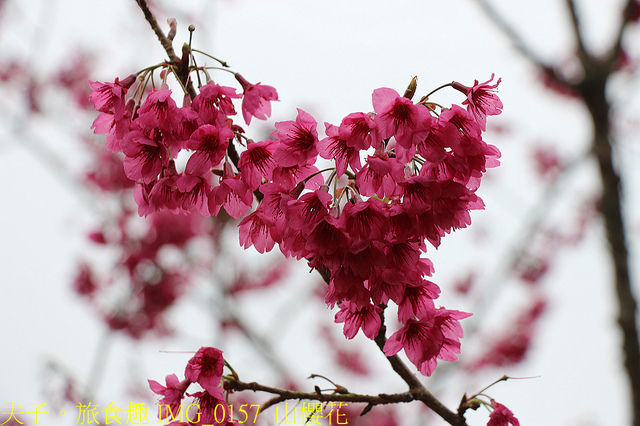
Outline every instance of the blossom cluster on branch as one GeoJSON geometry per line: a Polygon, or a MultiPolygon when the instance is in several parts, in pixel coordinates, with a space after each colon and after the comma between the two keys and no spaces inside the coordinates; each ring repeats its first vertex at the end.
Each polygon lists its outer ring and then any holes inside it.
{"type": "Polygon", "coordinates": [[[279,99],[274,87],[251,83],[237,73],[233,73],[243,91],[214,83],[206,68],[188,67],[185,75],[184,59],[180,64],[162,63],[162,85],[147,92],[147,83],[152,80],[156,66],[112,83],[91,82],[91,101],[100,113],[92,125],[95,132],[105,134],[108,151],[124,154],[124,170],[127,177],[137,183],[134,195],[141,216],[165,210],[175,213],[198,212],[204,216],[216,216],[223,212],[240,221],[239,232],[242,247],[253,246],[262,254],[277,245],[286,257],[307,260],[310,267],[319,271],[328,285],[325,301],[329,307],[340,306],[334,321],[344,324],[344,337],[353,338],[360,330],[373,341],[383,331],[384,311],[391,300],[398,306],[397,317],[402,326],[380,346],[389,358],[402,350],[423,375],[431,375],[439,360],[456,361],[463,330],[458,321],[472,314],[435,306],[441,289],[427,278],[433,274],[433,263],[422,255],[427,252],[427,241],[436,248],[445,234],[471,224],[469,211],[485,207],[476,192],[487,168],[498,166],[499,150],[482,140],[487,115],[501,114],[502,104],[495,92],[500,81],[475,82],[471,87],[452,81],[413,102],[418,80],[414,77],[403,95],[390,88],[375,88],[372,97],[373,111],[347,114],[338,126],[325,122],[325,137],[319,136],[317,120],[300,108],[295,119],[276,123],[271,139],[252,141],[234,118],[239,99],[246,126],[255,118],[263,120],[271,115],[271,102],[279,99]],[[433,92],[450,86],[466,95],[462,106],[443,107],[429,99],[433,92]],[[173,72],[183,88],[182,106],[178,106],[165,80],[173,72]],[[194,90],[193,81],[201,82],[201,73],[209,80],[194,90]],[[176,165],[178,156],[185,160],[180,171],[176,165]]]}
{"type": "Polygon", "coordinates": [[[165,209],[175,212],[197,211],[206,216],[219,214],[222,207],[232,218],[244,218],[239,225],[241,244],[246,248],[252,245],[260,252],[271,250],[277,242],[285,256],[308,260],[310,267],[330,272],[326,304],[340,307],[335,321],[344,323],[344,335],[352,339],[360,329],[372,340],[380,328],[380,313],[390,300],[398,304],[398,320],[405,326],[391,335],[383,351],[390,356],[402,349],[423,375],[431,375],[439,359],[456,361],[462,332],[458,321],[471,314],[434,306],[441,289],[426,278],[433,273],[433,263],[420,255],[426,251],[425,239],[437,247],[445,234],[470,224],[469,210],[483,208],[482,200],[475,194],[486,168],[498,165],[499,150],[481,140],[487,114],[499,114],[503,106],[493,91],[499,84],[476,83],[470,88],[455,82],[452,86],[466,95],[467,109],[454,105],[445,109],[423,97],[417,104],[411,100],[416,84],[414,78],[405,97],[389,87],[373,91],[373,113],[358,112],[347,115],[338,127],[326,122],[326,138],[319,139],[316,120],[300,108],[295,120],[276,123],[273,138],[257,142],[247,139],[242,128],[232,120],[236,112],[232,99],[242,99],[243,116],[248,125],[252,117],[265,120],[270,114],[270,102],[278,98],[273,87],[249,84],[241,75],[235,74],[245,93],[209,81],[193,99],[185,94],[182,108],[177,106],[167,85],[148,94],[140,106],[125,96],[136,80],[135,75],[113,83],[93,82],[91,99],[100,113],[93,126],[97,133],[106,133],[108,150],[125,153],[124,166],[127,177],[138,182],[135,194],[141,216],[165,209]],[[190,154],[183,171],[176,170],[175,159],[182,150],[190,154]],[[330,168],[317,169],[318,157],[334,161],[330,168]],[[256,191],[261,201],[250,214],[256,191]],[[238,159],[236,146],[245,148],[238,159]]]}

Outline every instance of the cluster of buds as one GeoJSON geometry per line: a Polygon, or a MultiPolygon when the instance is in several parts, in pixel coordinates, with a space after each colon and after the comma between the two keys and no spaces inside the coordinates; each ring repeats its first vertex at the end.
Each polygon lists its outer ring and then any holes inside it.
{"type": "Polygon", "coordinates": [[[242,113],[247,126],[253,117],[265,120],[271,113],[270,102],[278,99],[274,87],[249,84],[240,74],[234,74],[244,93],[208,81],[194,97],[185,94],[182,107],[178,107],[166,85],[148,94],[144,100],[126,96],[136,79],[134,75],[113,83],[93,82],[91,99],[100,114],[93,124],[96,133],[105,133],[109,151],[124,153],[124,173],[137,183],[135,198],[141,216],[165,209],[175,213],[197,211],[206,216],[217,215],[222,211],[239,220],[240,244],[246,248],[252,245],[260,252],[270,251],[277,243],[284,256],[305,259],[328,278],[326,302],[330,307],[340,306],[335,321],[344,323],[344,336],[352,338],[360,331],[373,340],[381,328],[381,312],[391,300],[398,306],[398,321],[404,325],[387,340],[384,350],[388,356],[403,350],[424,376],[432,374],[438,359],[456,361],[462,330],[458,321],[471,314],[434,306],[441,289],[426,278],[433,273],[433,264],[421,255],[427,250],[426,241],[437,247],[445,234],[470,224],[469,210],[484,208],[476,192],[486,169],[498,165],[499,150],[481,140],[487,116],[501,113],[502,104],[494,93],[498,84],[476,82],[471,88],[456,82],[447,85],[465,94],[463,106],[442,107],[423,96],[417,104],[411,100],[416,89],[415,77],[403,97],[390,87],[373,90],[373,112],[348,114],[339,125],[325,124],[325,138],[318,136],[317,121],[300,108],[295,120],[276,123],[273,138],[256,142],[247,138],[243,129],[233,119],[237,109],[232,101],[242,99],[242,113]],[[176,170],[177,153],[189,153],[184,170],[176,170]],[[319,169],[320,157],[332,161],[328,168],[319,169]]]}

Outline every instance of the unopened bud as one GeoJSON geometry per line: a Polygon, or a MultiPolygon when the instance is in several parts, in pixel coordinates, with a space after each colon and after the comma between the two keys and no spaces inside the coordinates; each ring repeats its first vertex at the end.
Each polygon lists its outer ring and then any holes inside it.
{"type": "Polygon", "coordinates": [[[291,198],[297,199],[305,188],[305,182],[303,181],[301,182],[299,182],[293,190],[291,190],[289,194],[293,197],[291,198]]]}
{"type": "Polygon", "coordinates": [[[411,100],[413,97],[416,91],[417,87],[417,76],[414,76],[408,86],[403,96],[403,97],[407,98],[411,100]]]}
{"type": "Polygon", "coordinates": [[[137,79],[136,75],[132,74],[121,81],[119,81],[119,83],[123,88],[127,89],[133,85],[133,84],[137,79]]]}
{"type": "Polygon", "coordinates": [[[168,39],[172,41],[174,38],[176,34],[177,30],[177,22],[175,18],[168,18],[167,21],[170,27],[170,30],[167,36],[168,39]]]}

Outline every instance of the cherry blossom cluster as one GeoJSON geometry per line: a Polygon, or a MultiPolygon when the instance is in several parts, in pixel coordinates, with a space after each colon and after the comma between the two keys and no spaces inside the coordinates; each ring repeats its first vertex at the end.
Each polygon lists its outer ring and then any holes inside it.
{"type": "Polygon", "coordinates": [[[317,120],[299,108],[295,120],[276,123],[272,139],[255,142],[246,137],[243,129],[233,119],[237,109],[232,101],[242,99],[242,113],[247,126],[253,117],[264,120],[271,115],[270,102],[279,99],[274,87],[248,83],[240,74],[234,74],[244,92],[209,81],[194,97],[184,96],[182,107],[178,107],[166,85],[149,93],[143,101],[126,96],[136,80],[135,75],[113,83],[92,82],[91,100],[100,114],[93,124],[96,133],[105,133],[108,150],[123,153],[125,174],[137,183],[135,197],[141,216],[165,209],[175,213],[197,211],[206,216],[221,214],[221,210],[239,220],[240,242],[245,249],[252,245],[261,253],[271,250],[277,243],[284,256],[306,260],[329,278],[325,302],[331,307],[340,306],[335,321],[344,324],[344,335],[351,339],[361,330],[369,339],[375,339],[382,325],[382,312],[391,300],[398,306],[398,320],[403,326],[389,337],[383,351],[389,356],[403,350],[424,376],[432,374],[438,359],[456,361],[463,330],[458,322],[471,314],[435,306],[441,289],[427,278],[434,272],[432,263],[422,256],[427,249],[425,240],[437,248],[443,235],[470,224],[470,210],[483,208],[483,201],[475,194],[486,168],[498,166],[499,150],[481,140],[487,116],[501,113],[502,104],[494,92],[500,81],[475,82],[471,88],[456,82],[447,85],[465,94],[463,106],[442,107],[425,97],[414,103],[415,77],[403,96],[391,88],[377,88],[372,94],[373,112],[358,112],[346,115],[338,126],[325,122],[325,138],[318,135],[317,120]],[[178,172],[175,160],[180,152],[189,153],[184,169],[178,172]],[[320,171],[321,158],[331,162],[320,171]]]}

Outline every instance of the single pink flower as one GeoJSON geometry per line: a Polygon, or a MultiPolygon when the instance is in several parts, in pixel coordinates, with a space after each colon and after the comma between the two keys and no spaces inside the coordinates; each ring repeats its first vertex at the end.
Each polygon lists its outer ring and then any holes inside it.
{"type": "Polygon", "coordinates": [[[105,113],[112,113],[117,121],[123,117],[125,109],[125,97],[127,90],[136,80],[135,75],[130,75],[121,82],[117,77],[113,83],[102,83],[89,81],[92,91],[88,99],[93,102],[95,110],[105,113]]]}
{"type": "Polygon", "coordinates": [[[411,319],[428,317],[433,315],[435,311],[435,306],[433,300],[438,297],[440,290],[437,285],[427,280],[421,279],[420,285],[405,285],[403,297],[398,303],[398,321],[405,323],[411,319]]]}
{"type": "Polygon", "coordinates": [[[224,392],[222,388],[217,388],[212,391],[198,392],[188,395],[195,398],[194,404],[198,409],[197,413],[193,418],[194,422],[190,422],[188,426],[233,426],[236,424],[231,421],[231,409],[225,402],[224,392]]]}
{"type": "Polygon", "coordinates": [[[509,409],[505,406],[492,400],[491,401],[491,405],[493,409],[489,417],[489,421],[486,426],[509,426],[510,423],[513,426],[521,426],[518,420],[509,409]]]}
{"type": "Polygon", "coordinates": [[[274,221],[264,214],[264,205],[261,203],[256,210],[244,218],[238,226],[240,242],[241,246],[247,249],[252,244],[259,253],[271,251],[275,244],[275,240],[271,237],[271,230],[274,225],[274,221]]]}
{"type": "Polygon", "coordinates": [[[329,214],[324,216],[322,220],[306,235],[305,248],[314,254],[322,264],[330,269],[336,268],[342,264],[347,249],[351,244],[351,240],[345,231],[338,227],[338,219],[329,214]]]}
{"type": "Polygon", "coordinates": [[[325,123],[327,137],[318,142],[318,150],[321,157],[327,159],[334,159],[336,163],[336,172],[337,176],[342,176],[346,171],[348,166],[351,166],[352,170],[357,171],[362,168],[360,160],[360,149],[350,146],[347,139],[342,138],[340,128],[329,123],[325,123]]]}
{"type": "Polygon", "coordinates": [[[180,407],[181,400],[184,398],[184,394],[191,382],[189,379],[185,379],[182,383],[175,374],[165,376],[166,387],[153,380],[147,380],[152,391],[157,394],[162,396],[162,399],[158,402],[161,407],[159,414],[160,419],[164,420],[172,414],[177,414],[180,407]]]}
{"type": "Polygon", "coordinates": [[[249,125],[252,117],[262,120],[266,120],[271,114],[271,106],[270,101],[278,101],[278,95],[276,89],[271,86],[263,85],[261,83],[253,84],[250,83],[239,74],[235,74],[235,76],[242,86],[244,91],[244,95],[242,105],[242,111],[245,122],[249,125]]]}
{"type": "Polygon", "coordinates": [[[439,197],[441,193],[441,184],[423,176],[412,176],[400,185],[403,189],[403,203],[407,213],[411,215],[418,214],[431,210],[435,199],[439,197]]]}
{"type": "Polygon", "coordinates": [[[169,130],[179,119],[178,107],[175,102],[171,97],[171,90],[167,89],[153,90],[147,97],[138,111],[138,116],[134,121],[138,123],[141,127],[148,129],[156,128],[165,130],[169,130]]]}
{"type": "Polygon", "coordinates": [[[222,206],[225,210],[231,217],[237,219],[247,214],[253,202],[253,191],[240,178],[240,176],[234,173],[230,163],[225,162],[223,168],[224,170],[220,185],[214,187],[209,198],[209,210],[213,215],[217,215],[222,206]]]}
{"type": "Polygon", "coordinates": [[[147,184],[158,179],[158,177],[163,167],[168,165],[169,161],[169,153],[161,138],[160,132],[153,130],[145,132],[138,130],[134,130],[129,132],[121,142],[120,146],[125,155],[124,164],[124,170],[128,178],[132,180],[141,180],[147,184]]]}
{"type": "Polygon", "coordinates": [[[354,203],[347,203],[344,208],[339,218],[339,226],[352,238],[352,243],[349,250],[356,254],[369,245],[372,240],[377,240],[382,239],[386,231],[387,219],[384,209],[385,204],[377,198],[372,197],[367,200],[354,203]]]}
{"type": "Polygon", "coordinates": [[[388,88],[379,88],[374,91],[372,96],[374,109],[377,114],[375,118],[380,136],[383,140],[394,136],[397,142],[396,154],[401,162],[406,163],[410,161],[416,150],[415,144],[419,141],[420,137],[426,135],[428,124],[432,119],[428,109],[421,105],[415,105],[410,99],[400,96],[395,90],[388,88]]]}
{"type": "Polygon", "coordinates": [[[341,266],[336,269],[331,271],[331,279],[329,284],[328,291],[325,297],[325,302],[332,309],[337,302],[346,301],[351,301],[358,307],[363,307],[369,304],[371,295],[369,290],[365,287],[364,280],[356,276],[346,268],[341,266]]]}
{"type": "Polygon", "coordinates": [[[258,142],[248,141],[246,150],[242,152],[238,165],[238,167],[241,171],[242,180],[253,190],[257,189],[262,182],[263,177],[270,181],[272,178],[272,173],[275,166],[272,156],[277,146],[277,141],[267,140],[258,142]]]}
{"type": "Polygon", "coordinates": [[[340,311],[335,314],[335,323],[345,323],[344,328],[344,334],[347,339],[353,339],[361,328],[363,332],[372,341],[377,335],[381,325],[381,319],[379,314],[382,310],[380,307],[370,304],[360,307],[349,301],[345,301],[340,304],[340,311]]]}
{"type": "Polygon", "coordinates": [[[409,359],[423,375],[430,376],[437,364],[437,359],[455,362],[460,351],[460,344],[459,340],[463,333],[458,320],[472,315],[468,313],[440,308],[432,314],[418,320],[409,319],[403,327],[391,335],[384,346],[384,353],[388,356],[393,355],[403,349],[409,359]]]}
{"type": "Polygon", "coordinates": [[[224,361],[221,350],[211,347],[201,347],[189,361],[185,370],[185,377],[193,382],[196,382],[209,393],[214,394],[218,392],[224,366],[224,361]]]}
{"type": "Polygon", "coordinates": [[[494,85],[488,85],[493,79],[496,74],[492,74],[490,79],[483,83],[479,83],[475,79],[473,87],[468,87],[457,82],[453,82],[452,87],[466,95],[467,99],[462,103],[467,106],[468,111],[472,113],[482,130],[486,130],[486,115],[498,115],[502,112],[503,104],[495,93],[494,93],[501,81],[500,77],[494,85]]]}
{"type": "MultiPolygon", "coordinates": [[[[283,188],[283,190],[292,190],[299,184],[304,181],[306,189],[317,189],[324,184],[324,178],[317,167],[314,165],[316,158],[312,157],[307,162],[284,167],[278,166],[273,170],[272,177],[272,182],[283,188]]],[[[277,152],[274,153],[274,159],[277,152]]]]}
{"type": "Polygon", "coordinates": [[[404,181],[404,166],[395,157],[390,157],[385,153],[368,156],[364,167],[356,174],[356,180],[360,193],[365,196],[371,196],[376,195],[381,198],[394,196],[398,190],[397,185],[404,181]]]}
{"type": "Polygon", "coordinates": [[[306,193],[296,200],[290,201],[286,214],[287,229],[301,229],[310,230],[318,224],[329,212],[329,207],[333,200],[332,195],[328,193],[328,187],[324,184],[321,188],[315,191],[306,193]]]}
{"type": "Polygon", "coordinates": [[[186,143],[187,148],[195,151],[188,160],[185,170],[186,174],[199,175],[203,174],[211,169],[219,166],[224,157],[229,144],[229,140],[233,138],[233,132],[229,129],[225,127],[216,127],[209,124],[205,124],[194,131],[190,138],[186,143]]]}
{"type": "Polygon", "coordinates": [[[200,92],[193,100],[193,108],[200,116],[203,122],[209,124],[220,127],[224,125],[226,121],[226,117],[232,115],[236,114],[231,98],[241,98],[242,94],[237,94],[234,88],[216,85],[213,81],[209,81],[209,83],[200,87],[200,92]]]}
{"type": "MultiPolygon", "coordinates": [[[[205,123],[200,118],[198,113],[190,107],[183,107],[178,109],[176,117],[176,120],[172,135],[175,140],[174,146],[179,149],[185,148],[186,141],[188,141],[193,133],[205,123]]],[[[177,154],[172,146],[172,154],[175,158],[177,154]]]]}
{"type": "Polygon", "coordinates": [[[287,167],[305,164],[310,160],[314,162],[318,154],[317,145],[318,141],[317,126],[317,122],[311,115],[298,108],[298,114],[295,121],[288,121],[275,123],[276,130],[272,134],[276,140],[280,142],[273,156],[278,167],[287,167]]]}
{"type": "Polygon", "coordinates": [[[185,211],[191,211],[195,209],[201,214],[206,217],[210,216],[211,214],[209,210],[209,200],[211,193],[211,185],[203,176],[182,175],[176,180],[176,185],[181,194],[180,198],[182,202],[181,208],[185,211]]]}
{"type": "Polygon", "coordinates": [[[149,207],[157,211],[165,209],[175,213],[183,212],[182,207],[183,203],[182,199],[182,195],[177,188],[177,181],[180,176],[169,173],[158,180],[149,191],[148,198],[149,207]]]}
{"type": "Polygon", "coordinates": [[[373,146],[375,149],[382,138],[379,137],[377,124],[373,117],[376,116],[372,113],[368,114],[359,112],[350,114],[343,119],[339,128],[339,134],[340,138],[346,141],[348,147],[352,147],[361,150],[366,150],[373,146]]]}

